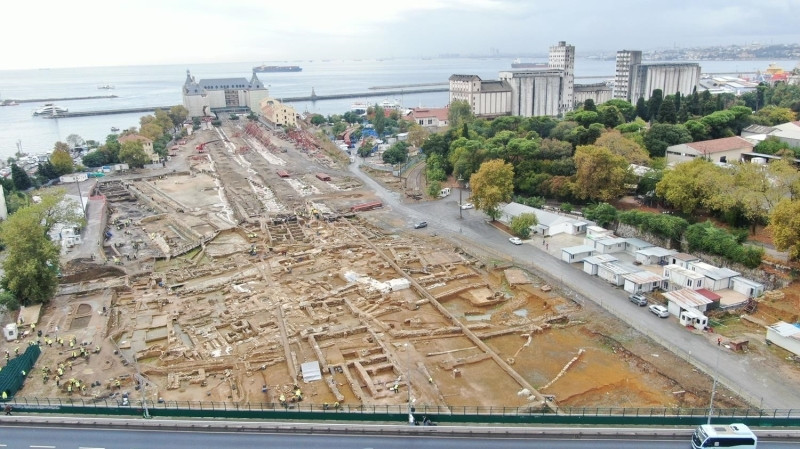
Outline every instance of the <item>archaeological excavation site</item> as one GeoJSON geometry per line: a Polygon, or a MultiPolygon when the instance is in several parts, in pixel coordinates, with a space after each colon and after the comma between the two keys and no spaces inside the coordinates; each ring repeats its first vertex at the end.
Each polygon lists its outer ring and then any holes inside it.
{"type": "MultiPolygon", "coordinates": [[[[532,271],[446,235],[416,233],[353,172],[348,156],[305,131],[277,132],[226,120],[221,127],[198,131],[176,151],[164,170],[131,172],[99,179],[92,187],[89,206],[90,220],[83,242],[65,253],[59,294],[45,307],[23,309],[20,341],[3,343],[0,351],[40,339],[41,355],[17,397],[130,402],[146,398],[150,404],[223,403],[232,406],[371,408],[433,407],[440,411],[506,409],[553,412],[566,407],[706,407],[712,379],[596,307],[575,301],[532,271]]],[[[744,403],[733,394],[719,395],[720,407],[736,407],[744,403]]]]}

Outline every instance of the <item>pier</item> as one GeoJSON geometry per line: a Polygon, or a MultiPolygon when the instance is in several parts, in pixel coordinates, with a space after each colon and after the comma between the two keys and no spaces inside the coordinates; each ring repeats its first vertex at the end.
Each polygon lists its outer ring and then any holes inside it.
{"type": "Polygon", "coordinates": [[[70,97],[52,98],[30,99],[8,99],[2,100],[2,104],[5,104],[14,102],[19,104],[24,103],[32,103],[49,102],[64,101],[85,100],[118,98],[118,95],[100,95],[98,96],[70,97]]]}

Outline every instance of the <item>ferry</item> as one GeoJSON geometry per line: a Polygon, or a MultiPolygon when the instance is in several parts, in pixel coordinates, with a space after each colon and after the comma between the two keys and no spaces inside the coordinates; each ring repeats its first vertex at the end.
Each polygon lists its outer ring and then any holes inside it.
{"type": "Polygon", "coordinates": [[[36,109],[33,113],[34,116],[43,115],[56,115],[68,112],[68,109],[63,107],[57,106],[51,103],[46,103],[43,107],[36,109]]]}
{"type": "Polygon", "coordinates": [[[360,115],[365,115],[369,106],[366,103],[362,102],[354,102],[351,105],[350,111],[354,113],[360,115]]]}

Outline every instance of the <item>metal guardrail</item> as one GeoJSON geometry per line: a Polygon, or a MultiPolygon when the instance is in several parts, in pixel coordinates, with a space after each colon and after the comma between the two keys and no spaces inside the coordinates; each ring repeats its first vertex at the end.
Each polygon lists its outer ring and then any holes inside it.
{"type": "MultiPolygon", "coordinates": [[[[628,407],[561,407],[556,414],[546,408],[482,406],[469,406],[453,407],[420,405],[414,408],[414,415],[433,415],[440,419],[448,417],[473,417],[478,421],[503,422],[490,418],[504,417],[509,422],[516,422],[522,417],[558,418],[562,420],[581,422],[587,418],[696,419],[707,419],[708,408],[628,407]]],[[[147,401],[147,408],[154,414],[180,416],[182,411],[189,415],[194,415],[199,411],[230,412],[234,414],[241,412],[261,413],[266,412],[284,414],[288,416],[301,413],[319,415],[321,419],[331,419],[324,416],[329,414],[346,415],[369,415],[385,419],[389,416],[407,415],[406,404],[392,405],[353,405],[344,404],[338,407],[333,404],[289,403],[285,406],[278,403],[248,403],[244,404],[208,401],[165,401],[157,402],[147,401]]],[[[58,398],[30,398],[20,397],[5,401],[16,409],[47,412],[58,410],[62,411],[69,410],[79,414],[137,414],[143,404],[142,400],[130,398],[129,405],[122,405],[118,399],[58,398]]],[[[800,426],[800,409],[780,409],[733,408],[713,410],[712,420],[770,419],[775,420],[795,420],[800,426]]]]}

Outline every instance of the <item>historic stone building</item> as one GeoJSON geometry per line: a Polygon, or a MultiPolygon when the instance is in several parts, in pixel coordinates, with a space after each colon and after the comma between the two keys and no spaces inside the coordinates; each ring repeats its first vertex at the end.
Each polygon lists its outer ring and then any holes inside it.
{"type": "Polygon", "coordinates": [[[249,82],[245,77],[237,78],[208,79],[196,81],[187,69],[187,74],[183,89],[183,104],[189,112],[189,117],[206,116],[218,112],[241,113],[260,113],[260,102],[268,96],[268,91],[254,72],[249,82]]]}

